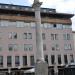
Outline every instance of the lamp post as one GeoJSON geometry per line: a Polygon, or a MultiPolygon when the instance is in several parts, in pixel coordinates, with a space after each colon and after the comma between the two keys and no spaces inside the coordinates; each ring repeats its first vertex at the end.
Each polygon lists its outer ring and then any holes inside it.
{"type": "Polygon", "coordinates": [[[40,9],[40,7],[42,4],[43,3],[38,1],[40,0],[34,0],[33,6],[32,7],[34,8],[35,12],[35,17],[36,31],[36,49],[37,47],[36,54],[36,59],[35,72],[36,75],[48,75],[48,66],[45,61],[44,59],[43,46],[42,34],[41,23],[40,9]]]}

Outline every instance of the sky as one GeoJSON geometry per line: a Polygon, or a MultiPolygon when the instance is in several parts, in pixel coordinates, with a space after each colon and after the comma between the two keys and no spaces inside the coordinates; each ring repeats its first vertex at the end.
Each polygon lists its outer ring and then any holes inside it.
{"type": "MultiPolygon", "coordinates": [[[[41,7],[49,8],[53,8],[56,9],[57,12],[62,13],[69,13],[74,14],[74,17],[70,19],[72,19],[72,30],[75,31],[75,0],[40,0],[38,1],[43,2],[43,3],[41,7]]],[[[32,4],[34,0],[0,0],[0,3],[12,4],[17,5],[32,6],[32,4]]]]}

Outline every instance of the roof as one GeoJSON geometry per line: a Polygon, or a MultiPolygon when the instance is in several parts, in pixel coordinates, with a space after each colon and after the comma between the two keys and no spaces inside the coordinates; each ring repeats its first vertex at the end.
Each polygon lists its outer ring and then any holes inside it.
{"type": "MultiPolygon", "coordinates": [[[[0,14],[4,14],[2,13],[7,14],[15,14],[26,15],[24,14],[28,15],[26,14],[33,16],[34,16],[34,8],[33,8],[29,6],[23,6],[19,5],[7,4],[1,4],[0,2],[0,14]]],[[[57,13],[55,9],[49,8],[41,8],[41,16],[43,17],[47,17],[48,15],[48,17],[61,18],[70,18],[74,16],[74,14],[62,13],[57,13]]]]}

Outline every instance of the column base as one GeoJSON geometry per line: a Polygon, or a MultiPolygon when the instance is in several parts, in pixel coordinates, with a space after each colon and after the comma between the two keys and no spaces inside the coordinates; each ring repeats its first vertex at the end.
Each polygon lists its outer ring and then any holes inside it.
{"type": "Polygon", "coordinates": [[[48,75],[48,64],[47,63],[43,61],[40,61],[36,63],[35,66],[35,75],[48,75]]]}

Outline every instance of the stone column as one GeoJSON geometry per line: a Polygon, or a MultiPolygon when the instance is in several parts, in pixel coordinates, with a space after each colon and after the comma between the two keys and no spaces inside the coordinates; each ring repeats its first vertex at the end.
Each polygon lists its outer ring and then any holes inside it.
{"type": "Polygon", "coordinates": [[[34,5],[35,13],[35,17],[36,29],[36,48],[37,46],[36,54],[36,58],[37,60],[41,60],[44,61],[44,57],[43,53],[44,55],[43,50],[43,45],[42,34],[41,23],[40,10],[40,5],[43,4],[39,2],[35,2],[34,5]]]}
{"type": "Polygon", "coordinates": [[[43,45],[42,35],[41,22],[40,9],[40,7],[42,3],[43,2],[39,2],[39,0],[34,0],[33,7],[35,11],[35,16],[36,30],[36,49],[37,47],[36,54],[36,60],[35,71],[35,75],[48,75],[48,66],[46,62],[44,60],[43,45]]]}

